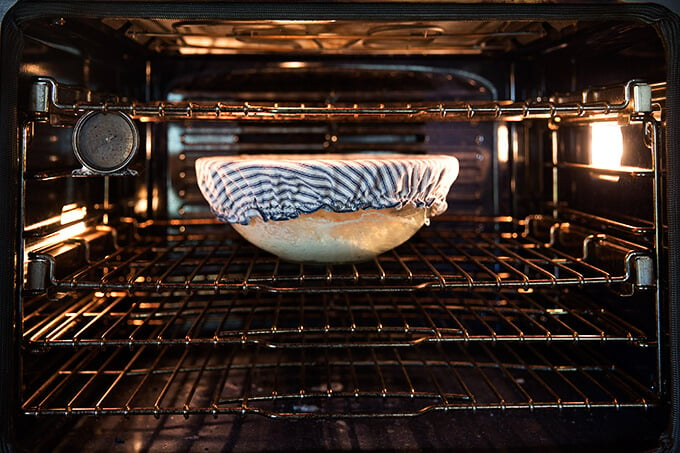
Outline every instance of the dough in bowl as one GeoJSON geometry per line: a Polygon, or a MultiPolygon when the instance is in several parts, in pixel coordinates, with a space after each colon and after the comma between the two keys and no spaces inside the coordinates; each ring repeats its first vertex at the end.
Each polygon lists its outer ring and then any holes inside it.
{"type": "Polygon", "coordinates": [[[447,210],[446,197],[458,173],[458,160],[451,156],[380,154],[351,154],[347,155],[266,155],[205,157],[195,161],[199,187],[217,218],[231,224],[242,236],[255,245],[286,260],[307,263],[345,263],[366,261],[405,242],[433,216],[447,210]]]}
{"type": "Polygon", "coordinates": [[[352,263],[366,261],[405,242],[415,234],[425,223],[429,223],[428,208],[418,208],[406,206],[401,209],[392,208],[372,209],[343,213],[339,213],[320,210],[311,214],[303,214],[292,220],[266,222],[255,216],[248,225],[233,224],[234,229],[253,244],[288,261],[311,263],[352,263]]]}

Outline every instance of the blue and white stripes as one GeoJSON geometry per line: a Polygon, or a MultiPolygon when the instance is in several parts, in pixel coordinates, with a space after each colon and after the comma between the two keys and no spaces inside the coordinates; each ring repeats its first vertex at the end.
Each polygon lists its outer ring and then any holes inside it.
{"type": "Polygon", "coordinates": [[[357,154],[353,155],[265,155],[208,157],[196,159],[196,170],[199,186],[217,218],[228,223],[248,224],[251,217],[259,217],[265,220],[287,220],[322,209],[335,212],[348,212],[366,209],[399,208],[408,204],[418,207],[431,207],[431,215],[441,214],[447,209],[446,197],[458,174],[459,166],[456,157],[437,155],[378,155],[357,154]]]}

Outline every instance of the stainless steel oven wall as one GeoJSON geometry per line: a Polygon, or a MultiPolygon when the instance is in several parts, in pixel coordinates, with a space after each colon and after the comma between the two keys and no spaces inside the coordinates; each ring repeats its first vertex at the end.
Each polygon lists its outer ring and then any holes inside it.
{"type": "MultiPolygon", "coordinates": [[[[67,18],[52,18],[26,26],[23,30],[24,43],[19,71],[20,87],[25,99],[31,99],[31,87],[36,78],[47,74],[64,84],[85,87],[94,91],[136,97],[143,93],[145,60],[133,49],[120,42],[115,34],[107,36],[81,22],[68,23],[67,18]]],[[[100,206],[105,203],[109,192],[134,193],[131,187],[135,182],[113,178],[109,181],[70,177],[72,170],[81,166],[73,153],[73,120],[61,121],[46,113],[43,121],[36,122],[31,126],[29,147],[31,151],[23,157],[25,174],[30,175],[24,182],[25,200],[23,206],[24,224],[29,230],[32,226],[61,215],[63,210],[73,206],[84,207],[100,206]]],[[[73,93],[71,99],[65,98],[61,102],[74,102],[82,93],[73,93]]],[[[120,214],[124,214],[127,207],[115,205],[120,214]]]]}
{"type": "MultiPolygon", "coordinates": [[[[93,369],[105,370],[98,376],[131,368],[141,356],[150,383],[165,373],[152,372],[163,359],[163,371],[175,367],[173,376],[199,373],[217,382],[227,377],[206,366],[212,355],[200,353],[189,359],[181,344],[162,345],[162,355],[146,349],[145,341],[191,341],[193,347],[211,339],[174,330],[174,320],[150,338],[99,338],[116,352],[98,355],[96,348],[81,345],[73,323],[80,313],[86,327],[125,319],[138,331],[135,317],[159,312],[159,306],[180,307],[187,316],[204,316],[216,322],[236,306],[233,322],[252,323],[248,315],[254,299],[266,313],[304,313],[305,295],[279,298],[258,292],[252,281],[248,289],[257,292],[217,298],[220,290],[231,291],[231,281],[212,294],[163,293],[159,288],[174,288],[177,283],[162,278],[183,266],[182,256],[192,256],[190,248],[175,248],[172,235],[182,235],[181,221],[155,235],[153,225],[144,231],[162,275],[156,279],[114,283],[100,294],[83,289],[101,288],[105,279],[97,280],[97,273],[111,272],[107,262],[97,268],[96,259],[84,265],[93,272],[69,277],[70,267],[56,275],[57,290],[23,299],[23,259],[27,248],[58,232],[71,214],[84,216],[97,235],[91,244],[107,252],[111,248],[111,226],[120,220],[120,244],[129,246],[124,253],[141,253],[134,242],[144,240],[124,233],[129,221],[200,218],[208,214],[198,200],[190,170],[195,155],[227,148],[236,153],[266,147],[281,153],[286,147],[307,147],[308,151],[398,146],[406,150],[435,151],[452,144],[469,154],[467,171],[478,174],[453,196],[451,206],[476,215],[508,215],[519,221],[526,214],[557,215],[563,221],[579,222],[597,233],[621,235],[623,241],[639,241],[656,252],[657,288],[623,299],[609,292],[608,284],[592,285],[582,291],[574,283],[564,291],[545,291],[526,283],[522,290],[460,296],[464,283],[448,282],[463,306],[462,314],[490,331],[509,319],[504,314],[508,305],[549,304],[567,308],[545,313],[580,324],[593,311],[579,311],[573,318],[568,306],[597,303],[616,315],[614,343],[601,347],[583,333],[593,347],[575,347],[568,363],[597,349],[641,382],[645,393],[673,403],[672,428],[678,430],[678,327],[668,330],[665,321],[678,322],[680,288],[676,277],[680,256],[678,250],[678,20],[665,11],[648,6],[625,7],[615,5],[479,5],[441,4],[203,4],[118,3],[118,2],[22,2],[4,19],[2,41],[2,147],[8,151],[0,164],[1,183],[7,194],[0,198],[0,227],[12,233],[1,237],[3,448],[9,448],[13,431],[12,421],[24,402],[27,413],[70,414],[69,400],[87,397],[93,369]],[[372,90],[352,90],[348,96],[372,101],[409,85],[416,88],[409,95],[435,100],[518,100],[642,77],[665,82],[665,117],[655,120],[669,128],[652,138],[663,141],[667,153],[652,161],[649,143],[651,121],[624,126],[625,151],[621,164],[635,170],[594,169],[591,162],[593,127],[577,120],[560,122],[537,118],[520,121],[475,118],[471,111],[462,123],[404,121],[368,123],[272,121],[267,126],[253,122],[138,121],[141,145],[139,160],[132,167],[140,175],[73,177],[71,170],[79,166],[71,153],[72,118],[50,118],[49,112],[29,128],[20,125],[34,116],[29,100],[34,76],[50,76],[63,84],[82,85],[96,91],[143,101],[214,100],[216,93],[238,103],[261,98],[275,102],[282,95],[297,103],[321,92],[325,95],[373,78],[372,90]],[[282,33],[298,33],[301,25],[348,21],[345,42],[333,41],[324,33],[317,42],[305,38],[279,47],[282,33]],[[74,362],[86,363],[73,374],[85,382],[82,389],[59,397],[61,384],[38,370],[53,367],[53,376],[69,373],[74,362]],[[451,56],[457,42],[446,42],[441,49],[432,36],[446,35],[447,26],[459,27],[463,47],[477,54],[451,56]],[[373,30],[362,48],[351,40],[358,22],[373,30]],[[651,346],[660,352],[643,351],[636,343],[638,328],[652,333],[651,346]],[[334,72],[336,86],[314,84],[329,66],[351,68],[334,72]],[[435,89],[422,89],[422,78],[448,80],[435,89]],[[287,89],[285,77],[305,80],[304,89],[287,89]],[[404,50],[398,40],[405,27],[414,46],[404,50]],[[248,29],[233,30],[233,19],[248,20],[248,29]],[[229,50],[235,43],[250,51],[249,57],[229,50]],[[85,307],[106,306],[91,320],[85,307]],[[409,23],[385,28],[383,21],[409,23]],[[225,30],[236,37],[219,41],[225,30]],[[481,46],[474,36],[490,36],[481,46]],[[54,321],[58,330],[40,329],[54,321]],[[60,315],[59,306],[75,307],[60,315]],[[400,68],[384,78],[386,68],[400,68]],[[635,340],[625,344],[626,330],[635,340]],[[470,22],[483,29],[470,31],[470,22]],[[635,352],[635,365],[626,357],[635,352]],[[39,402],[53,402],[55,410],[39,402]],[[667,223],[668,238],[661,233],[667,223]]],[[[385,356],[386,349],[367,350],[358,336],[350,343],[359,356],[356,368],[352,358],[336,357],[332,363],[346,375],[357,369],[367,382],[378,382],[387,367],[417,377],[417,385],[439,379],[453,363],[457,373],[469,373],[470,352],[481,358],[486,373],[513,375],[504,364],[547,355],[560,357],[562,349],[548,345],[553,340],[543,332],[538,348],[509,341],[492,350],[499,337],[476,333],[474,347],[464,347],[454,335],[445,338],[456,343],[424,348],[433,367],[417,367],[413,352],[385,356]]],[[[276,328],[245,333],[281,341],[293,351],[286,358],[278,358],[305,381],[306,349],[295,342],[319,337],[282,336],[276,328]]],[[[233,356],[247,396],[248,363],[255,367],[257,343],[248,343],[239,355],[233,337],[216,339],[223,348],[214,357],[227,363],[233,356]]],[[[547,367],[521,367],[521,380],[490,387],[489,393],[506,391],[508,386],[521,400],[524,380],[552,389],[532,377],[548,372],[548,379],[557,379],[547,367]]],[[[76,408],[86,414],[126,413],[126,410],[157,416],[158,405],[76,408]]],[[[442,390],[453,399],[444,404],[456,409],[471,408],[462,390],[442,390]]],[[[388,300],[408,310],[407,317],[419,319],[417,305],[407,295],[388,300]]],[[[364,305],[396,317],[397,311],[369,293],[364,305]]],[[[113,264],[131,275],[148,266],[129,257],[113,264]]],[[[432,311],[450,294],[417,298],[432,311]]],[[[337,313],[343,291],[321,299],[337,313]]],[[[274,369],[275,353],[261,355],[262,370],[274,369]]],[[[567,222],[557,232],[568,244],[573,232],[567,222]]],[[[261,395],[264,411],[283,400],[261,395]]],[[[537,216],[531,223],[539,231],[538,238],[550,242],[537,216]]],[[[496,231],[502,248],[515,232],[496,231]]],[[[328,384],[328,395],[323,394],[333,418],[333,388],[328,384]]],[[[628,242],[615,241],[606,251],[626,249],[628,242]]],[[[452,232],[444,222],[438,234],[448,241],[452,232]]],[[[525,307],[515,313],[535,328],[525,307]]],[[[70,241],[64,246],[89,250],[83,241],[70,241]]],[[[198,387],[180,387],[177,401],[198,387]]],[[[517,407],[535,409],[535,401],[521,401],[517,407]]],[[[161,384],[160,401],[173,379],[161,384]]],[[[266,260],[245,262],[255,267],[268,265],[266,260]]],[[[631,401],[634,411],[647,404],[640,400],[631,401]]],[[[179,402],[166,410],[181,415],[179,402]]],[[[403,402],[408,391],[390,395],[403,402]]],[[[291,406],[302,418],[306,407],[291,406]]],[[[503,267],[508,261],[506,256],[492,266],[503,267]]],[[[137,379],[123,374],[109,389],[124,379],[137,379]]],[[[319,360],[329,357],[328,350],[319,352],[319,360]]],[[[562,260],[549,261],[561,270],[562,260]]],[[[209,413],[209,406],[192,409],[209,413]]]]}

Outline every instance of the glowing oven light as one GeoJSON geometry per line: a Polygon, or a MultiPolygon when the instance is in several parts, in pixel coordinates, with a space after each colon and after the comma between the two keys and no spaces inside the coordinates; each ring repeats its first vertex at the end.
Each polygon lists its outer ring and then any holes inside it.
{"type": "Polygon", "coordinates": [[[509,159],[509,132],[508,127],[504,124],[498,124],[496,130],[497,152],[499,162],[503,163],[507,163],[509,159]]]}
{"type": "Polygon", "coordinates": [[[623,151],[623,139],[620,126],[615,122],[602,122],[591,124],[591,163],[592,167],[615,170],[621,168],[621,162],[623,151]]]}

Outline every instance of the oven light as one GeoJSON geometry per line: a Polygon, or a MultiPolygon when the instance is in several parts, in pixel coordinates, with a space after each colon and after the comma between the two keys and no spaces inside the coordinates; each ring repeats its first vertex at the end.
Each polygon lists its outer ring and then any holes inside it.
{"type": "Polygon", "coordinates": [[[498,124],[496,130],[496,137],[497,149],[498,161],[501,163],[507,163],[509,158],[509,134],[508,127],[504,124],[498,124]]]}
{"type": "Polygon", "coordinates": [[[621,162],[623,151],[623,139],[620,126],[615,122],[600,122],[591,124],[591,166],[598,168],[615,170],[621,168],[621,162]]]}

